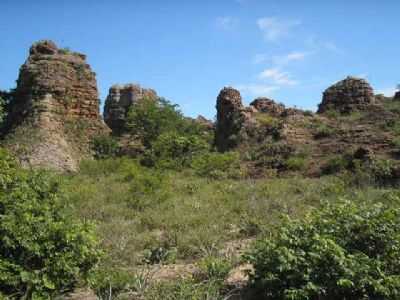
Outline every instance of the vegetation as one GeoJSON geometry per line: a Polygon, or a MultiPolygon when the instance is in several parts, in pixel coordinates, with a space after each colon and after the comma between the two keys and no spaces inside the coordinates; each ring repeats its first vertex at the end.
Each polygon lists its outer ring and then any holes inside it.
{"type": "Polygon", "coordinates": [[[13,159],[5,152],[1,150],[0,157],[0,287],[0,291],[5,296],[28,299],[40,299],[49,298],[72,287],[81,280],[87,279],[90,271],[96,264],[100,253],[97,249],[97,243],[89,223],[80,222],[68,213],[69,209],[60,194],[57,182],[43,172],[20,171],[13,159]]]}
{"type": "Polygon", "coordinates": [[[151,144],[160,136],[165,133],[171,132],[175,132],[180,135],[191,135],[199,133],[201,130],[200,126],[193,122],[185,118],[179,110],[177,105],[171,104],[169,101],[162,98],[157,99],[145,98],[140,101],[134,103],[129,111],[127,119],[127,125],[133,135],[138,136],[146,147],[151,147],[151,144]]]}
{"type": "MultiPolygon", "coordinates": [[[[326,203],[321,211],[314,211],[301,220],[294,220],[287,218],[280,226],[271,238],[265,239],[258,242],[253,250],[247,257],[256,270],[252,278],[253,283],[260,289],[264,299],[398,299],[400,291],[400,279],[398,274],[400,253],[400,209],[381,204],[359,203],[342,200],[335,204],[326,203]]],[[[396,201],[400,200],[397,196],[396,201]]]]}
{"type": "Polygon", "coordinates": [[[99,159],[103,159],[113,157],[117,155],[118,153],[118,147],[119,149],[118,143],[114,137],[107,135],[101,135],[93,138],[91,142],[92,149],[94,153],[95,158],[99,159]]]}
{"type": "MultiPolygon", "coordinates": [[[[393,299],[399,298],[400,218],[400,194],[398,190],[398,162],[387,156],[375,156],[366,150],[333,155],[316,162],[307,145],[290,143],[281,138],[282,124],[278,119],[259,114],[257,120],[268,137],[251,146],[246,145],[236,151],[220,153],[214,150],[212,133],[181,114],[178,107],[163,99],[145,99],[136,103],[128,113],[128,131],[142,147],[135,158],[122,157],[118,140],[108,135],[95,137],[90,143],[96,159],[81,161],[80,172],[68,174],[21,170],[8,154],[0,152],[0,297],[47,299],[86,283],[101,299],[162,299],[181,300],[228,299],[234,293],[245,292],[226,283],[244,262],[254,266],[247,289],[258,292],[256,299],[393,299]],[[301,175],[309,171],[309,163],[317,165],[320,177],[306,178],[301,175]],[[269,172],[270,177],[254,176],[254,169],[269,172]],[[168,267],[178,272],[178,276],[168,275],[168,267]]],[[[306,113],[306,125],[316,137],[309,142],[319,143],[318,138],[335,137],[337,128],[332,125],[326,125],[311,113],[306,113]]],[[[71,137],[82,138],[74,133],[86,124],[67,122],[66,129],[71,137]]],[[[347,116],[330,116],[330,124],[347,116]]],[[[397,145],[397,135],[391,136],[393,145],[397,145]]]]}

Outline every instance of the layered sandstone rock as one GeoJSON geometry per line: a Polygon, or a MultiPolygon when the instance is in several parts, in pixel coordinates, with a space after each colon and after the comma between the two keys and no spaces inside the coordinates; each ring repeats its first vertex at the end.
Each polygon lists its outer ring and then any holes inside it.
{"type": "Polygon", "coordinates": [[[128,84],[124,85],[114,85],[109,89],[109,93],[106,99],[104,111],[104,119],[108,126],[112,129],[113,133],[119,134],[123,132],[125,127],[125,122],[127,114],[131,105],[145,98],[154,99],[158,98],[157,94],[154,90],[150,89],[146,89],[137,84],[128,84]]]}
{"type": "Polygon", "coordinates": [[[278,103],[271,99],[263,97],[259,97],[261,98],[257,98],[252,102],[250,103],[250,107],[251,106],[258,110],[257,111],[270,114],[270,115],[275,116],[277,117],[282,115],[282,114],[285,110],[285,106],[282,104],[278,103]]]}
{"type": "Polygon", "coordinates": [[[369,106],[375,102],[373,89],[366,80],[360,78],[348,77],[347,78],[337,83],[325,90],[321,104],[319,106],[318,113],[323,113],[327,111],[334,110],[343,113],[347,113],[358,110],[367,110],[369,106]]]}
{"type": "Polygon", "coordinates": [[[60,49],[51,41],[41,41],[32,45],[29,52],[29,57],[20,69],[17,85],[11,104],[6,127],[8,132],[6,144],[19,155],[21,160],[27,165],[40,166],[64,170],[75,170],[81,157],[89,153],[89,140],[94,135],[106,133],[110,131],[103,122],[99,113],[99,99],[95,74],[87,63],[85,55],[73,52],[67,49],[60,49]],[[25,150],[20,149],[24,143],[25,150]]]}
{"type": "Polygon", "coordinates": [[[217,120],[215,134],[216,145],[219,151],[226,151],[236,146],[240,139],[240,132],[243,127],[244,120],[243,111],[244,109],[240,92],[230,87],[225,87],[220,92],[218,96],[216,105],[217,113],[217,120]]]}

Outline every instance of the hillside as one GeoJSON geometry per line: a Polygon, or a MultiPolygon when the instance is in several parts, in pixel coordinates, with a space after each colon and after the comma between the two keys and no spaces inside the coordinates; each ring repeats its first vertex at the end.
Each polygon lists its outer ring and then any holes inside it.
{"type": "Polygon", "coordinates": [[[231,87],[224,87],[216,98],[216,121],[212,122],[200,116],[195,119],[185,117],[176,105],[158,95],[157,91],[134,84],[116,84],[110,87],[102,118],[95,74],[82,54],[59,48],[52,41],[39,41],[30,47],[28,60],[21,66],[16,89],[0,93],[1,148],[0,155],[0,234],[0,299],[130,299],[222,300],[229,299],[397,299],[400,288],[398,265],[400,254],[400,195],[398,189],[400,174],[400,94],[389,97],[378,95],[364,78],[347,77],[324,90],[317,113],[288,107],[270,98],[260,96],[245,107],[239,91],[231,87]]]}

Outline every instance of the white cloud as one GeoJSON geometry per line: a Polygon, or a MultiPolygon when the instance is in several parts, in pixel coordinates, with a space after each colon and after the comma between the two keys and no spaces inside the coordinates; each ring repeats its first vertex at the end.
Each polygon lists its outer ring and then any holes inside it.
{"type": "Polygon", "coordinates": [[[396,88],[392,87],[389,88],[379,89],[376,91],[376,94],[383,94],[385,96],[389,97],[393,97],[397,90],[396,88]]]}
{"type": "Polygon", "coordinates": [[[314,36],[309,36],[305,41],[306,45],[311,48],[315,51],[323,50],[327,50],[334,53],[339,54],[344,54],[344,52],[335,42],[331,41],[322,41],[314,36]]]}
{"type": "Polygon", "coordinates": [[[270,69],[266,69],[259,74],[259,79],[264,80],[271,80],[274,84],[279,85],[286,85],[284,86],[291,85],[296,85],[298,82],[290,78],[290,76],[289,72],[286,72],[282,71],[278,68],[268,68],[270,69]]]}
{"type": "Polygon", "coordinates": [[[259,84],[255,83],[256,84],[251,84],[239,85],[235,87],[240,91],[244,93],[250,94],[254,96],[266,96],[271,95],[271,93],[281,88],[277,87],[279,86],[275,86],[263,84],[259,84]]]}
{"type": "Polygon", "coordinates": [[[300,20],[287,20],[281,19],[274,17],[264,17],[266,18],[261,18],[257,20],[257,24],[259,28],[263,33],[265,39],[269,41],[276,41],[281,38],[287,36],[292,28],[301,24],[300,20]]]}
{"type": "Polygon", "coordinates": [[[225,16],[221,17],[217,17],[216,20],[216,24],[218,28],[226,30],[230,30],[236,27],[238,22],[239,21],[235,18],[228,16],[225,16]]]}
{"type": "Polygon", "coordinates": [[[304,60],[306,56],[310,54],[309,52],[294,51],[290,53],[289,53],[286,55],[278,56],[274,56],[272,59],[273,63],[277,65],[286,65],[291,62],[296,61],[300,61],[304,60]]]}

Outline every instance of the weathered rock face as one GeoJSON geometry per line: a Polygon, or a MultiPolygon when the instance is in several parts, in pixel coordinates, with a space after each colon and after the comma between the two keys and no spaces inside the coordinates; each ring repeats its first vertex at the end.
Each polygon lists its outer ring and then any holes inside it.
{"type": "Polygon", "coordinates": [[[244,108],[242,103],[242,99],[239,91],[229,87],[224,87],[218,95],[216,107],[217,111],[217,121],[215,135],[216,145],[219,151],[225,151],[230,149],[236,146],[238,142],[239,138],[240,132],[243,126],[244,120],[243,112],[244,108]]]}
{"type": "Polygon", "coordinates": [[[124,85],[114,85],[109,89],[109,93],[106,100],[104,110],[104,119],[108,126],[112,129],[113,133],[119,134],[124,131],[125,125],[126,116],[131,105],[145,98],[156,99],[158,98],[157,94],[154,90],[150,89],[143,89],[140,85],[134,84],[128,84],[124,85]]]}
{"type": "Polygon", "coordinates": [[[285,111],[285,106],[282,104],[280,104],[271,99],[263,97],[259,97],[261,98],[256,98],[252,103],[251,101],[250,106],[252,106],[257,109],[257,111],[270,114],[270,115],[278,117],[285,111]]]}
{"type": "Polygon", "coordinates": [[[366,80],[358,78],[352,77],[347,77],[347,78],[335,84],[327,89],[323,94],[323,98],[322,102],[319,106],[318,113],[323,113],[327,111],[332,110],[338,111],[342,113],[348,113],[352,111],[361,110],[366,110],[369,106],[375,102],[373,89],[366,80]]]}
{"type": "Polygon", "coordinates": [[[206,129],[209,130],[213,130],[214,128],[214,123],[210,120],[209,120],[203,116],[202,115],[198,115],[196,119],[194,119],[194,121],[202,126],[206,129]]]}
{"type": "Polygon", "coordinates": [[[37,138],[26,143],[31,149],[26,150],[20,158],[23,162],[29,165],[38,165],[57,169],[70,170],[76,169],[79,159],[89,151],[89,140],[91,136],[108,132],[108,129],[102,120],[99,111],[99,101],[95,74],[85,60],[85,55],[58,48],[52,41],[41,41],[32,45],[27,61],[22,65],[17,82],[17,86],[10,107],[7,124],[9,147],[18,152],[22,152],[18,148],[22,142],[16,138],[16,133],[30,131],[23,136],[24,140],[34,133],[37,138]],[[82,137],[78,142],[77,135],[82,137]]]}
{"type": "Polygon", "coordinates": [[[400,101],[400,91],[397,91],[395,94],[393,99],[397,101],[400,101]]]}

